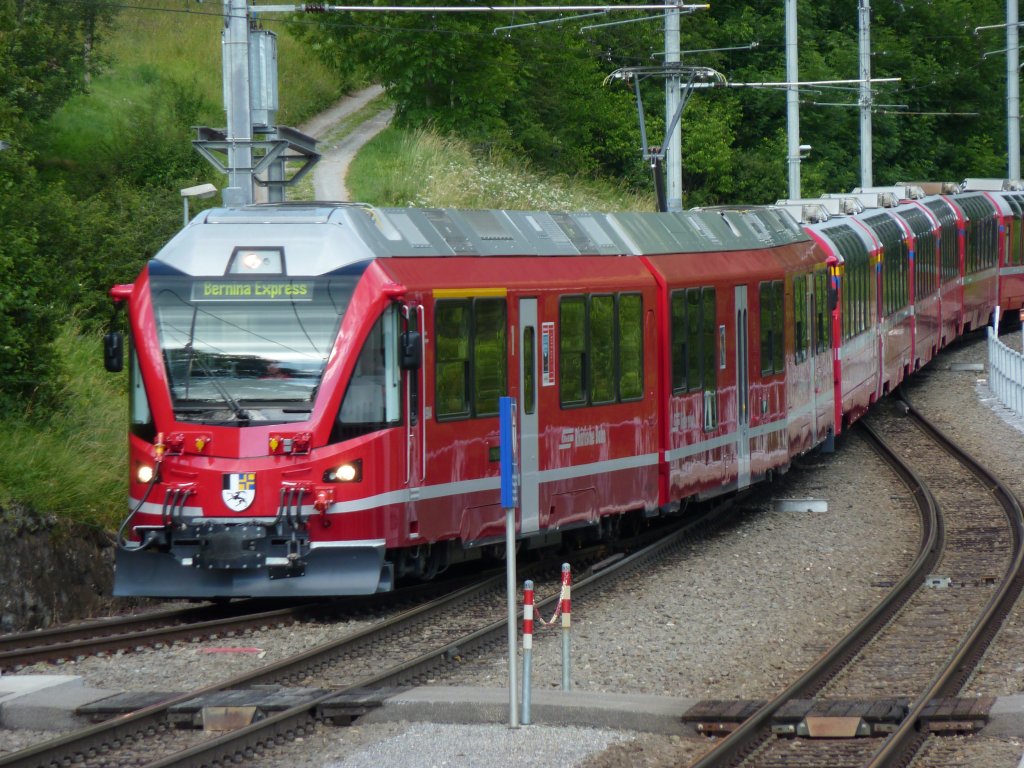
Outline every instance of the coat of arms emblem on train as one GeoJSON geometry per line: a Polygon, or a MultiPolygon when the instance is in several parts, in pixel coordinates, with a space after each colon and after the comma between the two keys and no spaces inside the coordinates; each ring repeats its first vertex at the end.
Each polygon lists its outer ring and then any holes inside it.
{"type": "Polygon", "coordinates": [[[256,489],[256,478],[255,473],[233,473],[223,475],[222,498],[227,507],[237,512],[247,509],[252,503],[255,497],[256,489]]]}

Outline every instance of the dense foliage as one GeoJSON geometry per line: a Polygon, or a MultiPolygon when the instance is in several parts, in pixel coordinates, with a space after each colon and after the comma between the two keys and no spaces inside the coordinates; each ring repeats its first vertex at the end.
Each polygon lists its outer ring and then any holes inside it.
{"type": "MultiPolygon", "coordinates": [[[[58,400],[62,385],[50,345],[65,317],[75,312],[87,331],[105,324],[110,310],[104,294],[111,284],[132,279],[141,265],[180,225],[179,189],[211,173],[190,147],[191,127],[220,111],[203,86],[153,60],[135,69],[132,98],[100,102],[104,117],[58,128],[62,106],[96,84],[116,6],[106,0],[0,0],[0,139],[10,146],[0,156],[0,409],[42,412],[58,400]],[[80,141],[74,152],[56,148],[61,141],[80,141]]],[[[398,124],[433,127],[468,139],[494,156],[527,157],[536,168],[577,177],[605,176],[649,192],[651,175],[642,158],[633,88],[607,75],[624,67],[653,67],[663,60],[663,27],[657,16],[641,22],[637,12],[582,19],[518,13],[413,14],[328,13],[297,16],[290,27],[342,80],[363,69],[385,84],[398,109],[398,124]]],[[[873,75],[902,80],[875,90],[874,161],[876,182],[997,175],[1005,173],[1005,59],[981,54],[1005,47],[999,30],[974,36],[974,27],[1003,21],[1003,7],[995,0],[876,0],[872,5],[873,75]]],[[[785,95],[779,88],[733,87],[695,90],[682,119],[685,205],[771,201],[786,194],[785,95]]],[[[781,81],[785,78],[783,0],[723,1],[681,18],[683,63],[714,67],[734,85],[781,81]]],[[[859,135],[856,87],[815,86],[801,89],[801,141],[814,147],[801,169],[805,195],[848,188],[858,184],[859,135]]],[[[857,4],[799,2],[800,74],[805,81],[857,77],[857,4]]],[[[652,75],[641,82],[649,142],[657,146],[664,135],[663,79],[652,75]]],[[[205,51],[219,19],[203,10],[213,26],[201,31],[205,51]]],[[[183,11],[173,0],[158,0],[167,16],[183,11]]]]}
{"type": "MultiPolygon", "coordinates": [[[[641,160],[637,114],[631,89],[602,81],[620,67],[652,67],[663,60],[663,27],[658,19],[609,27],[606,23],[638,18],[636,13],[525,26],[552,15],[342,13],[302,18],[295,25],[325,60],[342,69],[357,63],[378,76],[396,101],[400,121],[412,125],[432,124],[488,146],[523,154],[557,172],[607,174],[639,184],[651,183],[641,160]]],[[[973,35],[974,27],[1004,21],[1004,7],[994,0],[877,0],[872,5],[872,76],[902,78],[898,84],[876,86],[873,122],[875,183],[918,179],[945,179],[1006,174],[1005,58],[981,54],[1004,47],[1001,31],[973,35]]],[[[685,205],[770,201],[786,195],[786,112],[784,91],[778,88],[732,87],[694,91],[682,121],[685,205]]],[[[783,0],[721,1],[681,19],[681,48],[685,64],[714,67],[734,85],[785,81],[784,10],[783,0]]],[[[859,121],[857,86],[819,86],[801,88],[801,143],[813,145],[811,156],[802,164],[803,192],[813,195],[859,184],[859,121]]],[[[856,3],[817,3],[801,0],[798,5],[800,80],[848,80],[858,77],[858,20],[856,3]]],[[[663,79],[651,76],[642,81],[649,143],[659,145],[664,132],[663,79]]]]}
{"type": "Polygon", "coordinates": [[[94,144],[80,163],[55,163],[50,151],[51,119],[67,101],[88,88],[91,78],[102,70],[101,42],[112,20],[112,5],[101,0],[54,3],[43,0],[0,0],[0,138],[9,146],[0,152],[0,349],[0,412],[29,412],[44,418],[60,406],[63,384],[52,343],[70,314],[78,314],[86,328],[104,323],[111,312],[105,294],[111,284],[133,278],[146,254],[151,254],[180,227],[180,200],[175,192],[178,180],[194,178],[202,160],[191,151],[188,132],[199,108],[191,88],[153,81],[148,102],[119,109],[112,118],[115,129],[108,141],[94,144]]]}

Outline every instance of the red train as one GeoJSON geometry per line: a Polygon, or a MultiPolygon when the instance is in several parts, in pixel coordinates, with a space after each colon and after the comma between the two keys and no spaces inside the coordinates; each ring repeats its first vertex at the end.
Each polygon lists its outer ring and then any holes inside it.
{"type": "MultiPolygon", "coordinates": [[[[792,458],[826,442],[957,335],[987,322],[997,301],[1010,310],[1024,301],[1023,194],[988,191],[939,194],[801,226],[782,207],[618,214],[400,209],[313,203],[210,210],[196,217],[152,259],[135,282],[110,290],[130,315],[130,510],[119,536],[114,594],[204,598],[365,594],[392,589],[399,580],[430,578],[454,563],[503,554],[504,512],[499,503],[499,396],[517,397],[521,479],[517,532],[522,549],[614,536],[625,521],[676,512],[688,501],[735,491],[787,468],[792,458]]],[[[122,365],[120,334],[108,334],[107,367],[122,365]]]]}

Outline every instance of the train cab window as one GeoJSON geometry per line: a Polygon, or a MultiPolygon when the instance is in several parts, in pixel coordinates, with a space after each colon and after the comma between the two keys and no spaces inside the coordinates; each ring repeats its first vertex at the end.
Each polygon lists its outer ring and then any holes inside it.
{"type": "Polygon", "coordinates": [[[435,311],[435,407],[438,420],[446,420],[497,415],[500,396],[506,392],[507,351],[506,346],[506,305],[504,299],[477,298],[479,299],[438,300],[435,311]]]}
{"type": "Polygon", "coordinates": [[[806,361],[808,344],[807,303],[807,275],[799,275],[794,277],[793,282],[794,324],[794,348],[796,362],[806,361]]]}
{"type": "Polygon", "coordinates": [[[760,334],[761,374],[766,375],[781,373],[784,369],[783,325],[784,321],[784,285],[782,280],[761,282],[759,286],[760,312],[760,334]]]}
{"type": "Polygon", "coordinates": [[[152,441],[155,437],[156,431],[142,377],[138,359],[133,343],[129,343],[129,416],[131,433],[143,439],[152,441]]]}
{"type": "Polygon", "coordinates": [[[398,361],[398,311],[394,308],[388,308],[372,327],[357,359],[343,399],[331,437],[333,443],[397,425],[401,419],[400,372],[398,361]]]}

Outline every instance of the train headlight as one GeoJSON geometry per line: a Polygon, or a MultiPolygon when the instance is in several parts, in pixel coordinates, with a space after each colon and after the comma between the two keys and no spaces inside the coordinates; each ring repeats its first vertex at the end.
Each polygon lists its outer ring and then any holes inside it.
{"type": "Polygon", "coordinates": [[[153,467],[146,465],[142,465],[137,469],[136,476],[139,483],[148,483],[153,479],[154,473],[153,467]]]}
{"type": "Polygon", "coordinates": [[[326,470],[324,474],[324,482],[339,482],[344,483],[361,481],[363,472],[361,459],[357,459],[340,465],[338,467],[326,470]]]}

